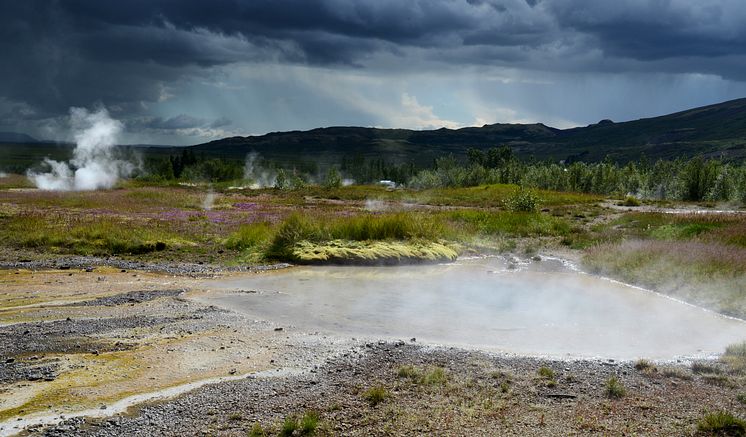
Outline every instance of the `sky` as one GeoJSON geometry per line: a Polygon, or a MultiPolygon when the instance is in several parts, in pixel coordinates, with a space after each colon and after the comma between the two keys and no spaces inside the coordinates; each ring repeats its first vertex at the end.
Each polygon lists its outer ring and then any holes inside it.
{"type": "Polygon", "coordinates": [[[541,123],[560,128],[586,125],[604,119],[622,121],[664,114],[746,96],[746,2],[740,0],[205,0],[0,0],[0,131],[24,132],[40,139],[70,140],[70,108],[105,108],[124,125],[122,143],[193,145],[223,137],[346,125],[421,129],[465,127],[496,123],[541,123]]]}

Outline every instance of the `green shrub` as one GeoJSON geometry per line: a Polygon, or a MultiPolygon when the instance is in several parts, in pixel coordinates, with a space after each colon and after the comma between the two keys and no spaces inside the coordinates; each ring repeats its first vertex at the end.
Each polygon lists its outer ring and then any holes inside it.
{"type": "Polygon", "coordinates": [[[517,190],[504,201],[504,206],[507,210],[515,212],[535,212],[541,202],[541,200],[533,190],[527,189],[521,187],[517,190]]]}

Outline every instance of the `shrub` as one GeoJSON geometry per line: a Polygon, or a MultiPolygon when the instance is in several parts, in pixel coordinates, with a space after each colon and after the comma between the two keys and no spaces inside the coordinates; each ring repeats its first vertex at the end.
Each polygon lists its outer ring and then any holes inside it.
{"type": "Polygon", "coordinates": [[[537,209],[541,201],[537,194],[533,190],[527,189],[521,187],[506,199],[503,206],[508,210],[516,212],[535,212],[537,209]]]}
{"type": "Polygon", "coordinates": [[[736,417],[727,412],[721,411],[720,412],[710,413],[701,418],[697,425],[697,433],[701,435],[736,436],[746,436],[746,421],[736,417]]]}
{"type": "Polygon", "coordinates": [[[607,380],[605,390],[606,395],[610,398],[617,399],[622,398],[626,394],[626,390],[621,382],[616,376],[613,376],[607,380]]]}

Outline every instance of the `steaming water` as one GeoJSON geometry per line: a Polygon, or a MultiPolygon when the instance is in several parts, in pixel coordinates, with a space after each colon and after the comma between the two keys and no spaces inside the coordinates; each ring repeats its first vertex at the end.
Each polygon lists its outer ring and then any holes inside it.
{"type": "Polygon", "coordinates": [[[256,318],[306,330],[368,338],[417,338],[418,342],[458,345],[494,351],[556,357],[597,357],[623,359],[647,358],[658,359],[711,356],[722,352],[726,345],[746,339],[746,323],[632,287],[565,269],[553,271],[508,271],[500,260],[490,259],[447,265],[386,268],[356,267],[307,267],[206,283],[215,290],[202,299],[208,303],[241,312],[256,318]],[[256,293],[237,292],[251,290],[256,293]]]}

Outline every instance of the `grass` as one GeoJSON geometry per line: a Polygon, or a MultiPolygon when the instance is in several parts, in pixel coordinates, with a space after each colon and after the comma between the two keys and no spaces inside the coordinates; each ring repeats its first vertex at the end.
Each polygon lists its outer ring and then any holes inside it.
{"type": "Polygon", "coordinates": [[[721,357],[721,361],[725,364],[731,373],[742,374],[746,373],[746,341],[728,346],[721,357]]]}
{"type": "Polygon", "coordinates": [[[352,263],[363,264],[378,263],[395,264],[404,261],[420,261],[429,262],[454,260],[458,255],[455,249],[437,241],[442,232],[442,224],[437,220],[425,215],[397,213],[381,215],[366,214],[358,216],[321,220],[298,214],[292,214],[278,227],[266,252],[268,258],[304,263],[352,263]]]}
{"type": "Polygon", "coordinates": [[[719,412],[709,413],[702,417],[697,424],[697,434],[711,436],[746,436],[746,421],[735,416],[728,412],[720,411],[719,412]]]}
{"type": "Polygon", "coordinates": [[[555,372],[550,368],[545,366],[541,366],[537,371],[537,373],[541,379],[545,382],[546,387],[553,388],[557,386],[557,382],[555,378],[555,372]]]}
{"type": "Polygon", "coordinates": [[[154,220],[138,221],[109,216],[91,217],[60,214],[23,213],[9,217],[0,217],[0,237],[8,246],[31,248],[86,255],[125,254],[135,255],[164,250],[169,247],[178,247],[191,244],[191,242],[172,230],[166,223],[154,220]]]}
{"type": "Polygon", "coordinates": [[[287,416],[284,420],[280,429],[280,436],[284,437],[299,436],[310,436],[315,434],[320,424],[320,416],[318,412],[311,410],[307,411],[300,417],[293,415],[287,416]]]}
{"type": "Polygon", "coordinates": [[[746,248],[694,239],[686,241],[629,240],[621,243],[605,243],[587,250],[583,258],[583,263],[591,272],[611,276],[626,282],[641,285],[655,290],[722,313],[739,317],[746,317],[746,302],[741,298],[746,292],[746,248]]]}
{"type": "Polygon", "coordinates": [[[225,242],[225,246],[230,249],[242,251],[240,250],[263,248],[271,240],[273,232],[271,224],[266,222],[246,224],[240,226],[238,230],[229,235],[225,242]]]}
{"type": "Polygon", "coordinates": [[[736,398],[740,404],[741,403],[742,405],[746,405],[746,393],[739,393],[736,397],[736,398]]]}
{"type": "Polygon", "coordinates": [[[640,359],[635,362],[634,366],[636,370],[641,371],[649,371],[655,368],[654,364],[649,361],[645,359],[640,359]]]}
{"type": "Polygon", "coordinates": [[[619,399],[625,396],[626,390],[624,386],[620,380],[615,376],[611,376],[607,381],[605,387],[605,395],[610,398],[615,399],[619,399]]]}
{"type": "Polygon", "coordinates": [[[565,219],[551,216],[547,214],[524,212],[469,210],[459,210],[446,214],[448,220],[460,226],[467,234],[476,234],[492,236],[499,235],[505,235],[525,237],[556,236],[567,236],[571,231],[571,226],[565,219]]]}
{"type": "Polygon", "coordinates": [[[545,379],[554,379],[555,377],[555,373],[551,368],[543,366],[538,369],[537,374],[541,377],[545,379]]]}
{"type": "Polygon", "coordinates": [[[449,378],[448,373],[444,368],[435,366],[424,369],[422,369],[409,365],[398,367],[397,372],[397,376],[401,378],[406,378],[417,385],[432,386],[442,386],[446,384],[449,378]]]}
{"type": "Polygon", "coordinates": [[[268,434],[259,422],[258,424],[258,422],[253,425],[251,429],[247,434],[248,437],[267,437],[268,434]]]}
{"type": "Polygon", "coordinates": [[[372,407],[374,407],[385,401],[386,399],[390,397],[390,393],[384,386],[379,384],[371,387],[364,391],[362,395],[363,399],[372,407]]]}

